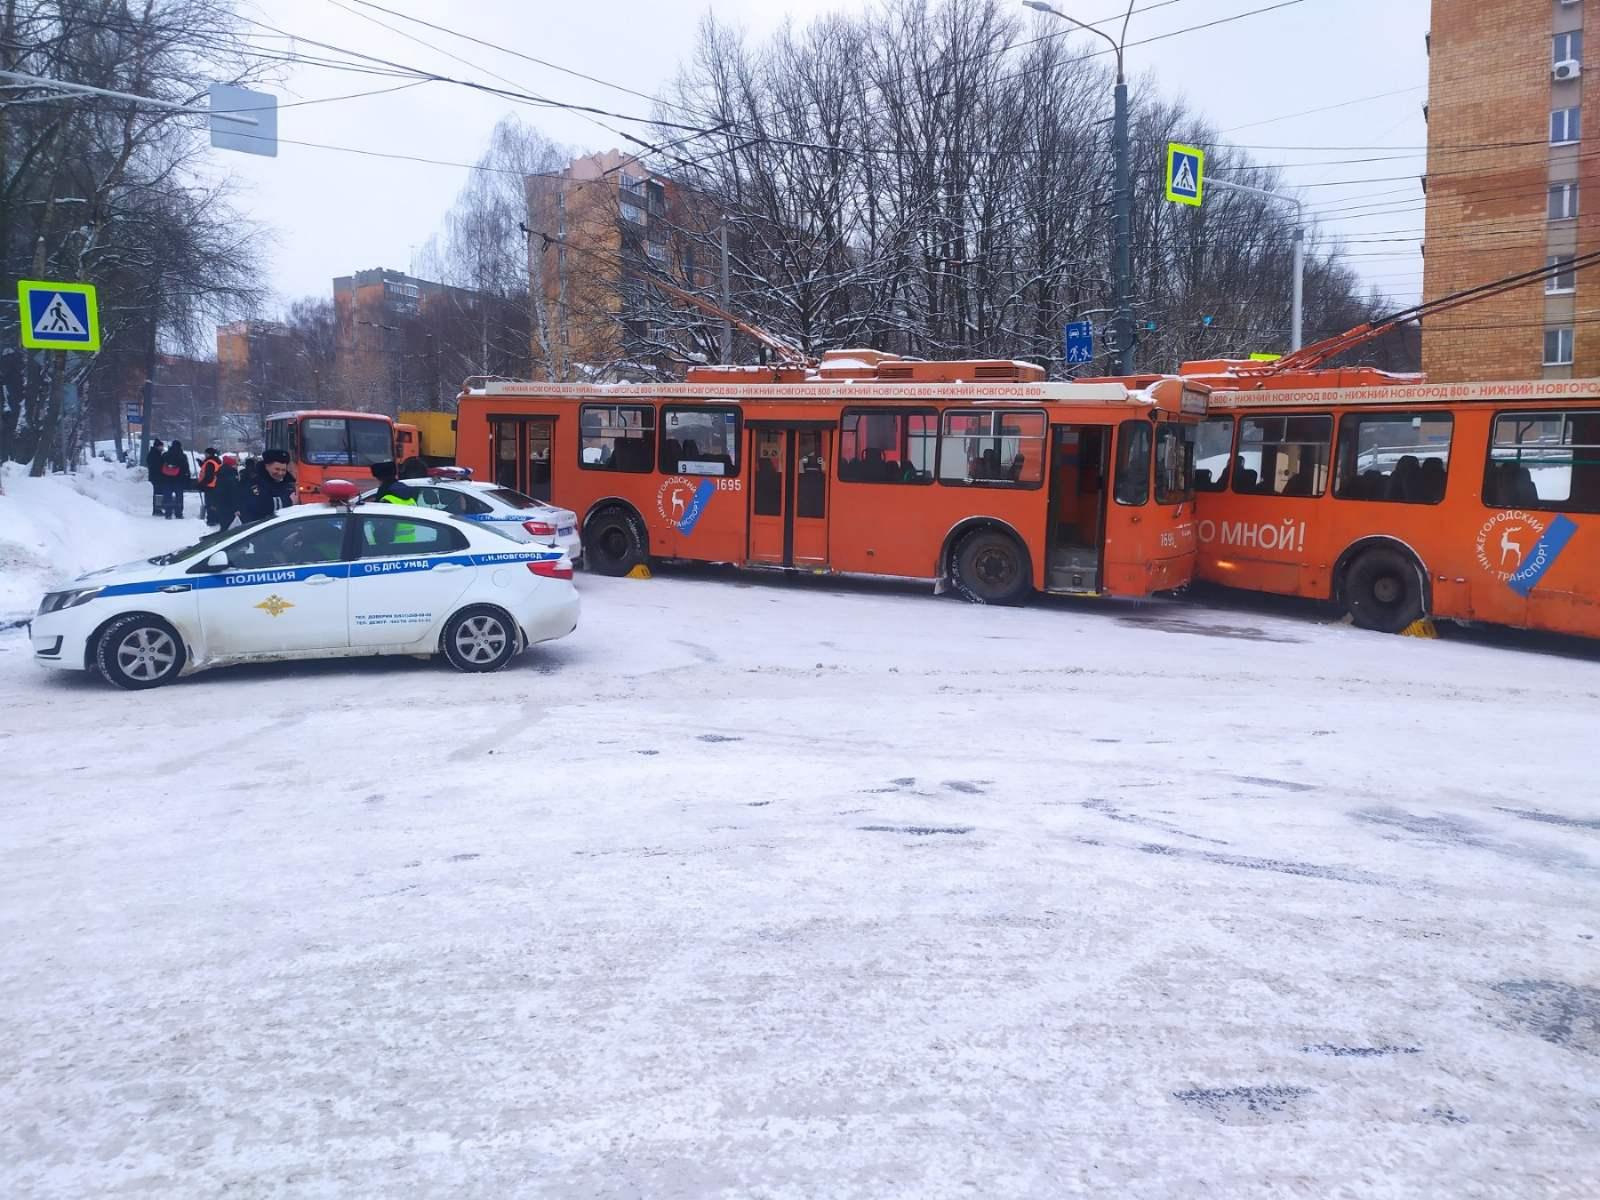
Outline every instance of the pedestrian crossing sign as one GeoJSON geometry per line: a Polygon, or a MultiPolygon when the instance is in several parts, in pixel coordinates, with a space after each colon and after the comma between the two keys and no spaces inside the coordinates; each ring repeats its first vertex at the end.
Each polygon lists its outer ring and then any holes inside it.
{"type": "Polygon", "coordinates": [[[1204,151],[1198,148],[1169,142],[1167,158],[1166,183],[1166,197],[1167,201],[1199,207],[1202,202],[1204,161],[1205,157],[1204,151]]]}
{"type": "Polygon", "coordinates": [[[22,343],[25,348],[79,351],[98,351],[101,347],[96,288],[88,284],[52,281],[20,280],[18,286],[19,310],[22,343]]]}

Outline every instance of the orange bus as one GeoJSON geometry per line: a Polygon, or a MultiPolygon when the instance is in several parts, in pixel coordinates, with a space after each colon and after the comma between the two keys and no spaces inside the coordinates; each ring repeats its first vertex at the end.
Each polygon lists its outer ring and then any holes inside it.
{"type": "Polygon", "coordinates": [[[1207,389],[1170,377],[1145,388],[1045,383],[1040,367],[1014,362],[914,362],[868,350],[826,354],[819,367],[695,368],[684,383],[601,386],[470,380],[457,409],[457,461],[481,478],[576,511],[590,570],[621,575],[653,557],[775,568],[927,579],[981,603],[1014,603],[1034,590],[1067,594],[1142,596],[1188,584],[1194,561],[1193,449],[1207,389]]]}
{"type": "Polygon", "coordinates": [[[1251,590],[1336,601],[1361,627],[1397,633],[1424,617],[1484,622],[1600,637],[1600,379],[1434,385],[1361,380],[1355,387],[1307,387],[1315,372],[1212,392],[1197,446],[1198,579],[1251,590]]]}
{"type": "Polygon", "coordinates": [[[345,479],[365,489],[374,485],[370,464],[396,458],[395,424],[391,418],[380,414],[333,410],[302,410],[270,414],[266,419],[266,448],[287,451],[296,481],[296,502],[303,503],[320,499],[322,484],[329,478],[345,479]]]}

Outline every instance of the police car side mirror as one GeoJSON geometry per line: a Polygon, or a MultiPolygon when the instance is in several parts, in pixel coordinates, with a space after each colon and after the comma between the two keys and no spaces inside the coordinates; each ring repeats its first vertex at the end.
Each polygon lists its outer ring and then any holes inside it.
{"type": "Polygon", "coordinates": [[[207,570],[219,571],[230,567],[227,551],[218,550],[209,556],[205,561],[204,565],[207,570]]]}

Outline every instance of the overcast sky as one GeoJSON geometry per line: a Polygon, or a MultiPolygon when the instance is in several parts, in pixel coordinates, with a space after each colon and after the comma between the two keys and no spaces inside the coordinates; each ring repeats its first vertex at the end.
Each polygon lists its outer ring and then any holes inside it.
{"type": "MultiPolygon", "coordinates": [[[[1421,290],[1422,195],[1417,179],[1424,169],[1427,0],[1138,0],[1127,51],[1130,74],[1186,101],[1261,162],[1280,164],[1327,234],[1345,238],[1353,267],[1399,302],[1412,302],[1421,290]]],[[[371,267],[409,268],[412,253],[432,234],[466,177],[466,170],[284,143],[273,159],[212,151],[214,167],[239,181],[243,211],[274,231],[270,282],[281,302],[304,295],[330,295],[332,277],[371,267]]],[[[801,24],[827,11],[860,11],[869,0],[755,0],[738,6],[693,0],[568,0],[380,0],[385,6],[646,93],[658,93],[689,50],[699,18],[709,8],[759,39],[787,17],[801,24]]],[[[373,152],[466,162],[477,159],[497,118],[514,111],[556,140],[586,151],[627,145],[613,133],[569,111],[527,107],[444,83],[428,83],[385,94],[284,108],[279,114],[279,137],[373,152]]],[[[496,83],[491,72],[550,98],[646,116],[646,101],[337,0],[257,0],[244,11],[276,30],[434,72],[496,83]],[[364,13],[421,38],[412,41],[358,14],[364,13]]],[[[390,86],[392,81],[316,66],[295,66],[274,89],[283,105],[390,86]]],[[[1122,0],[1057,0],[1057,6],[1093,22],[1123,12],[1122,0]]],[[[256,27],[258,45],[284,45],[268,28],[256,27]]],[[[1102,42],[1074,32],[1086,51],[1102,42]]],[[[324,53],[299,41],[303,54],[324,53]]]]}

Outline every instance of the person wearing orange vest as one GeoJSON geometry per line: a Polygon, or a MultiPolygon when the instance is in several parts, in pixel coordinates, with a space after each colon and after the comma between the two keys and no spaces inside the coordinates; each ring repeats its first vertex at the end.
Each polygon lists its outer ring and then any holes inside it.
{"type": "Polygon", "coordinates": [[[208,524],[218,524],[215,502],[215,491],[221,464],[220,454],[215,447],[207,447],[199,470],[198,485],[201,494],[202,516],[208,524]]]}

